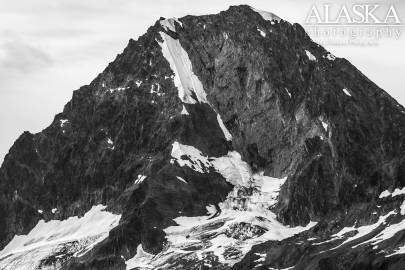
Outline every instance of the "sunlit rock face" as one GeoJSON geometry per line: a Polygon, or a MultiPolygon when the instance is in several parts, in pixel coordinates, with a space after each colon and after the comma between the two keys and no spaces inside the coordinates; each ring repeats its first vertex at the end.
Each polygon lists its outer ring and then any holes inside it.
{"type": "Polygon", "coordinates": [[[123,52],[89,84],[75,91],[71,100],[49,126],[37,134],[24,133],[12,146],[0,170],[0,269],[6,269],[258,269],[391,269],[405,269],[405,190],[404,140],[405,128],[405,109],[344,59],[335,57],[308,37],[300,25],[289,23],[271,13],[257,10],[247,6],[234,6],[219,14],[168,19],[161,18],[136,41],[131,39],[123,52]]]}

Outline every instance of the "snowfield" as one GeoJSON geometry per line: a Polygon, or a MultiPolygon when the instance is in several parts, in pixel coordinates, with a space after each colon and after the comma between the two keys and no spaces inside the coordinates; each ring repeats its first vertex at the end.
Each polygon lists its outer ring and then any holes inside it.
{"type": "Polygon", "coordinates": [[[164,230],[167,236],[168,245],[165,250],[154,256],[143,251],[142,247],[138,245],[138,253],[131,259],[126,262],[128,270],[136,266],[141,266],[150,269],[162,267],[168,263],[170,259],[181,256],[190,260],[203,261],[206,266],[211,266],[215,257],[220,262],[230,266],[241,260],[247,252],[249,252],[252,246],[270,240],[281,240],[292,236],[313,227],[316,223],[312,221],[304,227],[287,227],[276,220],[276,215],[271,211],[271,207],[275,204],[281,187],[286,182],[286,177],[281,179],[266,176],[262,173],[253,174],[249,165],[243,161],[240,154],[235,151],[230,152],[225,156],[216,158],[208,157],[194,147],[174,142],[172,153],[172,164],[175,160],[179,166],[187,166],[201,173],[207,172],[207,168],[215,170],[223,176],[228,182],[232,183],[235,187],[228,195],[227,199],[216,207],[211,205],[207,207],[207,214],[203,216],[191,217],[183,216],[173,219],[178,225],[169,227],[164,230]],[[181,160],[181,155],[187,157],[181,160]]]}
{"type": "Polygon", "coordinates": [[[121,215],[116,215],[105,210],[106,206],[98,205],[93,207],[82,217],[71,217],[65,220],[52,220],[47,222],[40,220],[36,226],[26,235],[16,235],[12,240],[0,253],[0,269],[17,270],[31,270],[39,268],[59,269],[61,263],[73,256],[81,255],[90,250],[93,246],[107,237],[110,230],[118,225],[121,215]],[[46,264],[44,260],[52,258],[52,265],[46,264]]]}
{"type": "Polygon", "coordinates": [[[196,75],[192,72],[192,66],[191,62],[187,53],[181,46],[179,41],[174,39],[165,33],[159,32],[164,42],[158,44],[161,46],[163,54],[166,59],[169,63],[171,68],[175,74],[174,79],[174,83],[177,88],[179,92],[179,97],[183,103],[187,103],[194,104],[198,102],[207,103],[206,93],[205,92],[202,84],[196,75]],[[195,95],[196,99],[192,97],[195,95]]]}

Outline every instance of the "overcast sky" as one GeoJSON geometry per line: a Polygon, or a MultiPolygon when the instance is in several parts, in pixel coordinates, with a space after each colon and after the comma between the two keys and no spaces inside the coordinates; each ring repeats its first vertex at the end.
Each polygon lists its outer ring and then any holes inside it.
{"type": "MultiPolygon", "coordinates": [[[[182,0],[169,1],[165,0],[34,0],[0,0],[0,163],[12,144],[23,131],[38,132],[50,124],[55,114],[62,111],[64,105],[71,97],[72,91],[89,82],[99,73],[125,48],[130,37],[136,39],[160,17],[180,17],[190,14],[194,15],[211,14],[227,9],[229,5],[248,4],[258,9],[270,11],[291,22],[303,23],[314,1],[298,0],[258,0],[254,1],[206,0],[202,1],[182,0]]],[[[337,56],[347,58],[366,75],[398,100],[401,104],[405,104],[405,95],[402,89],[405,79],[405,43],[403,38],[399,40],[383,40],[378,46],[325,46],[337,56]]],[[[399,0],[393,1],[373,1],[380,3],[395,3],[401,19],[405,13],[404,6],[399,0]]],[[[340,0],[350,6],[350,1],[340,0]]]]}

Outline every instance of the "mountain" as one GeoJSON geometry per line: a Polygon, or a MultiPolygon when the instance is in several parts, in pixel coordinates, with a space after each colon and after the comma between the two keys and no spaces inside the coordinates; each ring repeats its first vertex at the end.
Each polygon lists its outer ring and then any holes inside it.
{"type": "Polygon", "coordinates": [[[242,5],[214,15],[188,16],[178,19],[160,19],[136,41],[131,39],[123,52],[89,84],[75,91],[72,98],[49,126],[38,134],[23,133],[12,146],[0,169],[0,269],[59,269],[63,270],[96,269],[292,269],[296,270],[405,269],[405,109],[346,60],[335,56],[311,40],[299,24],[291,24],[273,14],[242,5]]]}

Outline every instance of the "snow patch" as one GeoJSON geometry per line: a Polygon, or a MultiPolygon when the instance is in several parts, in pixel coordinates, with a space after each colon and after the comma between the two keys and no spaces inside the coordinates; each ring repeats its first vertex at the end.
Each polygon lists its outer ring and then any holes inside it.
{"type": "Polygon", "coordinates": [[[189,115],[188,111],[187,110],[184,105],[183,105],[181,113],[181,115],[189,115]]]}
{"type": "Polygon", "coordinates": [[[66,130],[64,128],[67,122],[68,124],[69,120],[65,119],[63,119],[59,120],[60,124],[59,123],[61,130],[62,128],[62,133],[65,134],[66,132],[66,130]]]}
{"type": "MultiPolygon", "coordinates": [[[[378,234],[372,238],[360,244],[356,245],[357,246],[364,245],[362,244],[371,243],[375,249],[377,245],[382,242],[393,237],[397,233],[401,231],[405,230],[405,219],[400,222],[395,224],[392,224],[386,227],[378,234]]],[[[386,218],[391,215],[396,213],[394,212],[396,211],[392,211],[383,217],[382,217],[385,221],[381,223],[385,223],[386,218]]],[[[402,210],[401,213],[402,215],[402,210]]]]}
{"type": "Polygon", "coordinates": [[[203,155],[199,150],[192,146],[184,145],[176,141],[172,145],[172,149],[171,154],[172,158],[170,162],[173,164],[176,160],[180,167],[187,166],[194,170],[198,172],[203,173],[207,172],[212,165],[209,160],[207,156],[203,155]]]}
{"type": "Polygon", "coordinates": [[[262,253],[256,253],[254,254],[260,258],[258,259],[256,259],[255,262],[264,262],[267,256],[267,255],[266,253],[260,254],[262,253]]]}
{"type": "Polygon", "coordinates": [[[208,103],[204,89],[202,84],[196,75],[192,72],[192,66],[191,62],[187,53],[181,46],[180,42],[174,39],[165,33],[159,32],[164,42],[158,42],[162,49],[162,53],[168,62],[175,75],[174,78],[174,83],[178,90],[179,97],[183,103],[187,103],[194,104],[198,101],[199,102],[208,103]],[[194,95],[195,97],[197,100],[194,99],[194,95]]]}
{"type": "Polygon", "coordinates": [[[400,247],[395,251],[395,252],[386,256],[387,257],[389,257],[397,255],[404,254],[405,252],[405,245],[400,247]]]}
{"type": "Polygon", "coordinates": [[[111,88],[107,90],[108,92],[112,93],[124,91],[125,90],[130,88],[128,87],[117,87],[115,88],[111,88]]]}
{"type": "Polygon", "coordinates": [[[259,13],[264,20],[271,21],[275,21],[280,22],[281,18],[274,14],[270,12],[259,10],[251,7],[251,9],[257,13],[259,13]]]}
{"type": "Polygon", "coordinates": [[[285,183],[287,178],[275,178],[267,176],[262,173],[253,174],[251,169],[238,152],[234,151],[230,152],[225,156],[216,158],[209,158],[202,154],[198,149],[174,142],[171,156],[182,166],[186,165],[203,172],[203,167],[214,167],[226,180],[234,185],[234,189],[228,195],[226,200],[215,207],[211,205],[207,207],[207,215],[190,217],[183,216],[173,219],[178,224],[164,229],[168,243],[167,248],[152,258],[147,256],[143,264],[151,266],[155,269],[168,267],[172,259],[181,255],[209,263],[209,256],[214,255],[218,257],[219,261],[228,265],[232,265],[242,259],[246,253],[250,251],[253,245],[259,244],[269,240],[281,240],[292,236],[308,229],[317,223],[311,222],[305,227],[293,227],[285,226],[277,221],[276,214],[269,209],[276,203],[281,186],[285,183]],[[182,158],[186,156],[187,160],[182,158]]]}
{"type": "Polygon", "coordinates": [[[134,181],[135,186],[136,185],[139,185],[141,183],[145,180],[147,176],[143,175],[138,175],[137,179],[134,181]]]}
{"type": "Polygon", "coordinates": [[[400,195],[404,195],[405,193],[405,187],[401,188],[403,189],[396,188],[392,193],[387,190],[383,191],[379,196],[379,198],[383,198],[391,196],[392,197],[398,196],[400,195]]]}
{"type": "Polygon", "coordinates": [[[53,208],[51,211],[53,215],[54,214],[57,212],[57,208],[53,208]]]}
{"type": "Polygon", "coordinates": [[[342,89],[343,91],[347,96],[351,96],[350,92],[345,88],[342,89]]]}
{"type": "Polygon", "coordinates": [[[28,270],[37,269],[40,262],[48,257],[58,253],[62,249],[64,254],[70,254],[75,253],[75,255],[82,254],[107,237],[110,230],[118,225],[121,215],[116,215],[109,212],[105,211],[106,206],[98,205],[93,207],[82,217],[71,217],[65,220],[52,220],[47,222],[40,220],[34,228],[26,235],[16,235],[0,253],[0,269],[9,269],[28,270]]]}
{"type": "Polygon", "coordinates": [[[395,189],[391,196],[393,197],[405,194],[405,187],[401,189],[397,188],[395,189]]]}
{"type": "Polygon", "coordinates": [[[150,254],[144,251],[141,244],[139,244],[137,248],[137,250],[136,255],[132,258],[125,262],[126,264],[126,270],[135,269],[133,268],[148,269],[154,269],[154,267],[148,263],[153,259],[154,255],[150,254]]]}
{"type": "Polygon", "coordinates": [[[291,93],[290,92],[286,87],[285,89],[290,98],[292,97],[291,93]]]}
{"type": "Polygon", "coordinates": [[[159,83],[156,83],[151,85],[150,94],[156,94],[157,96],[161,96],[165,94],[160,91],[161,87],[159,83]]]}
{"type": "Polygon", "coordinates": [[[325,131],[328,131],[328,124],[322,120],[321,121],[322,125],[325,131]]]}
{"type": "Polygon", "coordinates": [[[287,177],[281,178],[277,178],[266,176],[265,177],[262,171],[261,173],[253,175],[254,182],[254,186],[262,192],[256,196],[252,196],[253,202],[257,203],[261,203],[262,205],[266,205],[266,204],[270,207],[276,204],[277,202],[278,195],[282,186],[287,179],[287,177]]]}
{"type": "Polygon", "coordinates": [[[326,56],[327,59],[331,61],[333,61],[337,58],[332,54],[330,53],[329,52],[326,56]]]}
{"type": "Polygon", "coordinates": [[[66,124],[67,123],[70,121],[66,119],[62,119],[58,121],[60,121],[60,127],[63,128],[66,124]]]}
{"type": "MultiPolygon", "coordinates": [[[[175,75],[173,79],[174,83],[178,90],[179,99],[184,103],[194,104],[198,102],[208,104],[212,107],[208,102],[206,93],[201,82],[192,70],[192,64],[186,51],[181,46],[180,42],[166,34],[161,32],[163,43],[159,42],[164,56],[168,62],[175,75]]],[[[225,126],[219,114],[217,114],[217,118],[219,125],[225,136],[226,140],[230,141],[232,140],[232,136],[225,126]]],[[[188,111],[183,107],[184,115],[188,111]]],[[[227,36],[227,32],[223,34],[227,36]]]]}
{"type": "Polygon", "coordinates": [[[262,37],[266,37],[266,33],[264,31],[257,27],[257,29],[262,37]]]}
{"type": "Polygon", "coordinates": [[[401,215],[405,215],[405,200],[404,200],[400,207],[400,211],[401,215]]]}
{"type": "Polygon", "coordinates": [[[381,193],[379,196],[379,198],[384,198],[392,195],[391,194],[388,190],[386,190],[382,192],[381,193]]]}
{"type": "Polygon", "coordinates": [[[316,57],[309,51],[307,50],[305,50],[307,56],[310,61],[317,61],[316,57]]]}
{"type": "Polygon", "coordinates": [[[114,143],[111,138],[108,137],[107,140],[108,148],[112,150],[116,149],[115,148],[114,143]]]}
{"type": "Polygon", "coordinates": [[[231,134],[224,124],[220,115],[218,113],[217,115],[217,120],[222,131],[227,141],[232,141],[232,136],[231,134]]]}
{"type": "MultiPolygon", "coordinates": [[[[200,259],[211,253],[217,256],[220,262],[225,263],[231,266],[242,259],[245,254],[251,250],[252,246],[258,244],[271,240],[279,241],[311,228],[317,223],[311,222],[305,227],[287,227],[278,222],[275,214],[265,209],[253,208],[258,210],[242,209],[234,210],[235,197],[230,196],[225,202],[220,204],[221,212],[218,216],[183,217],[179,217],[173,220],[179,225],[169,227],[164,230],[171,248],[167,252],[180,254],[189,253],[186,248],[199,247],[200,249],[194,253],[200,259]],[[237,238],[241,235],[231,235],[235,231],[234,227],[239,225],[256,226],[262,228],[264,234],[256,234],[247,227],[242,233],[246,233],[246,238],[237,238]],[[235,256],[227,256],[228,250],[238,250],[235,256]]],[[[208,213],[213,213],[212,209],[207,208],[208,213]]]]}
{"type": "MultiPolygon", "coordinates": [[[[387,214],[383,216],[380,216],[378,221],[376,223],[369,225],[362,226],[355,228],[354,226],[352,227],[344,227],[341,231],[334,235],[340,238],[346,233],[352,231],[357,231],[357,233],[353,236],[349,237],[343,242],[339,245],[331,249],[332,250],[336,249],[342,246],[347,243],[351,242],[364,236],[370,233],[381,225],[385,223],[387,218],[393,214],[395,214],[395,211],[392,211],[387,214]]],[[[355,246],[354,247],[361,245],[361,244],[369,242],[370,241],[366,241],[355,246]]]]}
{"type": "Polygon", "coordinates": [[[230,183],[234,185],[248,186],[252,173],[250,167],[246,162],[242,161],[241,156],[238,152],[234,151],[230,151],[226,156],[212,159],[212,163],[216,170],[230,183]]]}
{"type": "Polygon", "coordinates": [[[176,177],[177,179],[187,184],[189,183],[181,177],[177,176],[176,177]]]}

